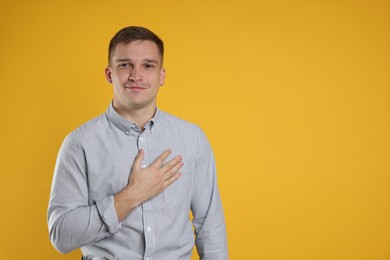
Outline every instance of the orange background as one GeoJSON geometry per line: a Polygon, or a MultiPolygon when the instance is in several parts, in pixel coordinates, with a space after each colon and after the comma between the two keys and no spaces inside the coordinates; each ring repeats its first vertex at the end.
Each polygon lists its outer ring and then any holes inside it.
{"type": "Polygon", "coordinates": [[[168,1],[47,1],[4,1],[0,2],[1,112],[0,148],[1,168],[0,196],[1,214],[0,259],[79,259],[79,250],[63,256],[53,248],[48,238],[46,214],[55,159],[63,138],[71,131],[87,120],[104,112],[111,99],[112,91],[104,76],[108,43],[115,32],[126,25],[140,25],[153,29],[166,43],[167,82],[160,92],[158,103],[160,108],[200,125],[207,134],[216,155],[220,188],[225,210],[231,259],[304,260],[378,260],[390,259],[390,3],[386,1],[302,1],[277,0],[273,1],[168,1]]]}

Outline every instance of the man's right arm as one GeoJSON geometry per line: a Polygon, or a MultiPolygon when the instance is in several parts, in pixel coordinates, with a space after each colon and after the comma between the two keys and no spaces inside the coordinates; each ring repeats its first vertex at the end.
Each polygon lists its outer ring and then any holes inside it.
{"type": "Polygon", "coordinates": [[[113,204],[114,198],[110,196],[103,198],[90,206],[88,202],[88,187],[87,176],[86,157],[82,148],[70,135],[64,140],[57,158],[50,197],[48,212],[48,222],[50,237],[51,241],[57,250],[63,253],[69,252],[84,245],[88,244],[108,236],[118,231],[120,227],[113,204]]]}
{"type": "Polygon", "coordinates": [[[121,225],[120,223],[135,207],[159,193],[177,179],[181,175],[177,172],[182,166],[181,157],[176,157],[161,167],[171,151],[166,151],[157,158],[153,164],[144,169],[139,168],[143,158],[142,151],[138,154],[133,164],[127,187],[118,193],[103,198],[90,206],[88,202],[88,178],[86,164],[86,157],[82,148],[70,135],[65,140],[61,148],[57,159],[50,198],[48,213],[48,220],[50,239],[57,250],[63,253],[66,253],[85,245],[90,244],[103,238],[110,236],[118,231],[121,225]]]}

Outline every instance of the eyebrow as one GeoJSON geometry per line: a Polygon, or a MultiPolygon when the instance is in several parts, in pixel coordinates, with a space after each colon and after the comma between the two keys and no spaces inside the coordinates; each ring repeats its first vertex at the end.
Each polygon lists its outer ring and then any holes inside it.
{"type": "MultiPolygon", "coordinates": [[[[158,64],[158,61],[157,61],[153,59],[143,59],[143,62],[152,63],[158,64]]],[[[118,59],[114,62],[131,62],[131,59],[127,58],[122,58],[124,59],[118,59]]]]}
{"type": "Polygon", "coordinates": [[[158,61],[151,59],[145,59],[143,60],[149,63],[154,63],[158,64],[158,61]]]}

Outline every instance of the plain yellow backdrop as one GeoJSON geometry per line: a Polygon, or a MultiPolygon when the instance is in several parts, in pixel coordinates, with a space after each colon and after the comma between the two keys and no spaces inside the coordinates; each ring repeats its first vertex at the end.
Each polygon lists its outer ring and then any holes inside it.
{"type": "Polygon", "coordinates": [[[230,259],[303,260],[390,260],[390,2],[377,0],[265,1],[258,0],[138,1],[19,1],[0,2],[1,63],[0,72],[1,157],[0,206],[0,259],[80,259],[80,250],[62,256],[53,248],[48,238],[46,214],[55,159],[63,138],[71,131],[89,119],[104,112],[111,99],[111,86],[105,80],[103,72],[107,62],[107,44],[117,30],[128,25],[145,25],[162,37],[166,45],[165,65],[167,72],[167,82],[161,89],[158,103],[160,108],[199,125],[204,129],[213,147],[216,157],[220,189],[226,216],[230,255],[230,259]]]}

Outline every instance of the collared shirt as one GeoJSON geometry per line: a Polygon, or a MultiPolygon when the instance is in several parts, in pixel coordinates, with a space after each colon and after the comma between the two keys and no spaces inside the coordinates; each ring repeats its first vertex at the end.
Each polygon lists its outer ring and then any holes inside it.
{"type": "Polygon", "coordinates": [[[51,242],[60,252],[65,253],[80,247],[84,255],[96,259],[129,259],[160,260],[190,259],[191,253],[195,243],[201,259],[208,260],[228,259],[225,225],[223,211],[217,186],[215,163],[212,151],[206,137],[199,127],[157,109],[154,117],[145,126],[143,131],[135,124],[125,119],[118,114],[111,104],[105,113],[89,121],[74,131],[65,138],[57,158],[48,211],[48,222],[51,242]],[[166,149],[173,150],[167,161],[178,155],[182,156],[184,163],[180,178],[161,193],[135,208],[123,221],[119,222],[114,206],[114,195],[126,187],[134,158],[140,149],[144,149],[144,159],[141,167],[147,167],[166,149]],[[188,218],[191,210],[193,219],[188,218]]]}

